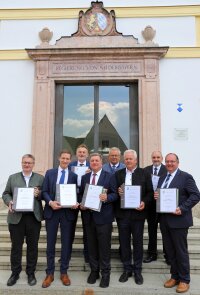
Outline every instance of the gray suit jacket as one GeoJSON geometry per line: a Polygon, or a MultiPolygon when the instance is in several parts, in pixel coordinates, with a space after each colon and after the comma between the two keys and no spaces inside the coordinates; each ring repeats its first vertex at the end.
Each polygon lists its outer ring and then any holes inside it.
{"type": "MultiPolygon", "coordinates": [[[[20,172],[9,176],[9,177],[5,190],[2,196],[4,203],[8,206],[10,201],[13,200],[14,188],[17,187],[26,187],[26,183],[23,176],[22,172],[20,172]]],[[[35,218],[40,222],[43,218],[43,212],[42,203],[40,198],[34,198],[34,212],[35,218]]],[[[29,181],[29,187],[42,187],[44,177],[41,175],[33,172],[31,177],[29,181]]],[[[21,219],[22,215],[22,212],[8,212],[7,221],[10,224],[18,224],[21,219]]]]}

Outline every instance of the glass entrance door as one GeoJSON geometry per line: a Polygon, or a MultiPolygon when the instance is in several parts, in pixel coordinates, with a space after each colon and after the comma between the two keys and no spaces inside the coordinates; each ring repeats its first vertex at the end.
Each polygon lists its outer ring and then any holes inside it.
{"type": "Polygon", "coordinates": [[[127,85],[123,84],[107,85],[103,84],[93,85],[57,85],[56,89],[55,136],[55,157],[61,149],[66,148],[75,154],[77,146],[83,143],[87,145],[90,152],[99,152],[107,156],[109,148],[114,146],[119,148],[122,153],[129,148],[134,148],[137,152],[139,147],[138,140],[138,91],[138,87],[137,83],[127,85]]]}

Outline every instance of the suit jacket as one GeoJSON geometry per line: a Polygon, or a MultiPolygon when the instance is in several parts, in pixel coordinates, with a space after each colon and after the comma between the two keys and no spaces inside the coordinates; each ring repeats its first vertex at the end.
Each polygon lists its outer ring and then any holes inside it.
{"type": "MultiPolygon", "coordinates": [[[[158,175],[160,177],[164,175],[165,177],[167,173],[167,170],[164,164],[161,163],[161,166],[159,170],[158,175]]],[[[153,171],[153,165],[151,165],[146,167],[145,166],[144,170],[151,175],[152,175],[153,171]]],[[[154,207],[154,210],[156,210],[156,202],[154,198],[154,197],[153,195],[151,202],[154,207]]],[[[153,188],[153,183],[152,185],[152,190],[153,188]]],[[[152,211],[152,207],[151,205],[151,209],[152,211]]]]}
{"type": "MultiPolygon", "coordinates": [[[[68,166],[68,168],[70,171],[72,166],[77,166],[78,162],[77,159],[76,161],[70,162],[68,166]]],[[[86,166],[89,167],[90,164],[87,160],[86,162],[86,166]]]]}
{"type": "MultiPolygon", "coordinates": [[[[145,171],[144,169],[140,168],[136,168],[133,174],[132,175],[132,185],[140,185],[141,187],[141,201],[145,202],[145,206],[144,210],[140,211],[139,211],[135,209],[121,209],[120,206],[120,196],[116,203],[115,214],[117,218],[124,218],[122,219],[128,218],[140,220],[145,218],[147,214],[147,208],[148,204],[151,200],[153,197],[153,190],[152,185],[151,178],[150,174],[145,171]]],[[[126,172],[126,168],[125,168],[121,170],[118,170],[115,174],[117,184],[117,188],[118,187],[125,183],[126,172]]]]}
{"type": "MultiPolygon", "coordinates": [[[[9,176],[9,177],[5,190],[2,196],[4,203],[8,206],[10,201],[13,200],[14,188],[17,187],[26,187],[26,183],[23,176],[22,172],[20,172],[9,176]]],[[[35,198],[34,196],[34,211],[35,218],[40,222],[43,218],[43,211],[41,199],[40,197],[35,198]]],[[[44,178],[43,176],[37,173],[32,172],[31,179],[30,177],[29,183],[29,187],[42,187],[43,182],[44,178]]],[[[18,224],[21,219],[22,215],[22,212],[8,212],[7,221],[10,224],[18,224]]]]}
{"type": "MultiPolygon", "coordinates": [[[[161,163],[161,166],[159,170],[158,176],[166,175],[167,174],[167,170],[164,164],[161,163]]],[[[151,175],[153,172],[153,165],[151,165],[144,168],[145,172],[146,171],[151,175]]]]}
{"type": "Polygon", "coordinates": [[[108,172],[112,174],[121,169],[125,168],[125,164],[124,164],[120,162],[119,165],[115,170],[114,172],[110,164],[111,163],[105,163],[103,166],[103,170],[108,172]]]}
{"type": "MultiPolygon", "coordinates": [[[[178,205],[182,211],[182,215],[176,215],[168,213],[161,213],[160,216],[160,222],[164,221],[167,222],[168,226],[172,228],[187,228],[193,225],[192,212],[192,207],[196,205],[200,200],[200,193],[192,176],[189,174],[185,172],[178,169],[176,174],[172,180],[169,186],[169,188],[175,188],[179,189],[179,201],[178,205]]],[[[163,176],[159,179],[158,188],[160,188],[165,179],[165,176],[163,176]]]]}
{"type": "MultiPolygon", "coordinates": [[[[47,219],[51,219],[53,216],[54,210],[49,205],[49,201],[53,201],[55,200],[56,190],[56,185],[58,172],[58,168],[54,168],[54,169],[47,170],[44,181],[42,189],[42,197],[45,201],[46,202],[44,210],[44,218],[47,219]]],[[[71,208],[63,208],[64,211],[65,209],[66,216],[68,220],[75,220],[77,216],[77,210],[71,210],[71,208]]],[[[77,175],[71,171],[69,169],[68,174],[68,179],[67,183],[70,184],[76,184],[77,186],[77,175]]]]}
{"type": "MultiPolygon", "coordinates": [[[[107,192],[108,198],[107,202],[103,202],[102,205],[101,210],[100,212],[92,211],[88,209],[82,211],[83,219],[84,223],[86,224],[91,222],[95,222],[97,224],[105,224],[112,223],[114,219],[114,217],[113,202],[117,200],[118,196],[117,192],[117,188],[116,184],[115,179],[111,174],[107,172],[102,170],[99,178],[98,181],[97,185],[103,186],[104,188],[108,190],[107,192]],[[92,216],[92,221],[91,218],[91,214],[92,216]]],[[[90,172],[82,176],[81,187],[81,195],[83,195],[85,187],[85,185],[90,183],[90,177],[92,172],[90,172]]]]}

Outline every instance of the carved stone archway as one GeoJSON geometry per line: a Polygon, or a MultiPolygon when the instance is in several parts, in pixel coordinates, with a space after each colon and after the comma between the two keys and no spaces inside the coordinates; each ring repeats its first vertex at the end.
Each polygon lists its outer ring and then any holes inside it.
{"type": "Polygon", "coordinates": [[[113,11],[109,12],[104,9],[102,2],[92,2],[92,7],[85,12],[87,13],[80,12],[79,17],[79,28],[77,32],[70,37],[61,37],[53,46],[48,44],[53,34],[46,27],[40,34],[42,42],[41,45],[34,49],[27,49],[28,54],[35,62],[35,82],[33,114],[32,153],[37,157],[36,170],[43,174],[47,169],[53,165],[54,129],[55,101],[55,83],[118,82],[131,82],[138,80],[139,106],[139,144],[140,166],[147,165],[151,152],[161,148],[160,112],[159,79],[159,61],[166,53],[169,47],[160,47],[152,42],[154,31],[149,26],[143,31],[143,35],[146,41],[144,44],[138,44],[137,40],[132,36],[124,36],[117,32],[115,28],[115,16],[113,11]],[[103,25],[99,24],[97,15],[103,20],[103,25]],[[96,16],[96,23],[92,21],[96,16]],[[91,23],[89,27],[87,22],[91,23]]]}

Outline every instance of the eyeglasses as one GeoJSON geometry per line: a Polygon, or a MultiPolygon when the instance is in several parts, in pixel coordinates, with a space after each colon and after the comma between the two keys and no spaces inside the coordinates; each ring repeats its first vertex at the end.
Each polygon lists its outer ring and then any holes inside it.
{"type": "Polygon", "coordinates": [[[178,162],[174,160],[175,161],[165,161],[166,164],[172,163],[171,164],[178,162]]]}
{"type": "Polygon", "coordinates": [[[23,165],[30,165],[34,164],[34,162],[22,162],[23,165]]]}

